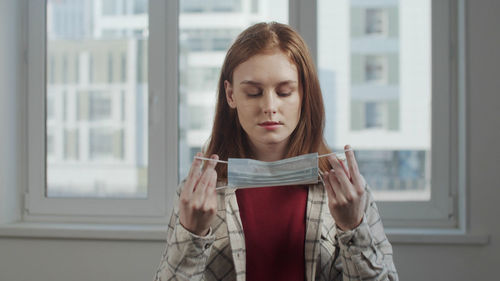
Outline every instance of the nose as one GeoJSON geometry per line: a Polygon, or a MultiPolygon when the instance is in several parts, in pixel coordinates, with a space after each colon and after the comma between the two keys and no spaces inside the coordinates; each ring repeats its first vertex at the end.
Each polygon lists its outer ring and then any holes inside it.
{"type": "Polygon", "coordinates": [[[268,114],[272,115],[276,114],[277,110],[277,102],[278,102],[272,91],[270,91],[265,93],[264,92],[264,96],[262,100],[262,107],[264,114],[268,114]]]}

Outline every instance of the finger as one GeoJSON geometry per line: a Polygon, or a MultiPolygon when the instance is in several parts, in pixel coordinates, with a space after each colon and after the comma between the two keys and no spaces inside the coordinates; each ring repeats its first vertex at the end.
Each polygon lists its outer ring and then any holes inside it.
{"type": "MultiPolygon", "coordinates": [[[[192,193],[197,182],[201,174],[201,170],[200,169],[202,162],[202,160],[195,158],[191,166],[185,185],[185,190],[189,192],[190,193],[192,193]]],[[[196,155],[196,156],[200,156],[202,155],[199,151],[196,155]]]]}
{"type": "Polygon", "coordinates": [[[357,192],[361,192],[363,191],[364,181],[359,171],[358,165],[353,151],[350,145],[346,145],[344,150],[350,150],[345,152],[351,177],[353,183],[355,187],[357,192]]]}
{"type": "Polygon", "coordinates": [[[334,159],[331,159],[331,163],[335,171],[335,174],[336,178],[340,185],[340,189],[345,198],[349,201],[351,201],[354,197],[354,188],[351,183],[345,172],[345,170],[341,165],[340,161],[335,157],[331,157],[334,159]]]}
{"type": "Polygon", "coordinates": [[[217,174],[214,170],[211,174],[212,176],[210,181],[206,189],[205,200],[208,201],[204,203],[206,204],[209,203],[209,206],[214,206],[215,210],[217,209],[216,188],[217,174]]]}
{"type": "Polygon", "coordinates": [[[344,171],[346,175],[349,180],[351,179],[351,174],[348,168],[346,168],[344,162],[342,160],[338,159],[338,161],[340,165],[344,171]]]}
{"type": "MultiPolygon", "coordinates": [[[[218,162],[217,161],[205,160],[204,161],[202,172],[203,170],[203,172],[207,170],[209,168],[214,169],[218,162]]],[[[208,158],[212,159],[217,160],[219,159],[218,155],[214,154],[213,154],[208,158]]]]}
{"type": "MultiPolygon", "coordinates": [[[[212,172],[211,173],[211,177],[208,185],[206,189],[206,195],[207,197],[214,196],[216,193],[217,174],[217,173],[215,170],[212,172]]],[[[218,160],[218,156],[216,155],[211,158],[214,159],[218,160]]],[[[215,162],[214,160],[213,162],[215,162]]]]}
{"type": "Polygon", "coordinates": [[[328,171],[324,171],[326,172],[322,172],[322,176],[326,191],[329,198],[332,202],[336,202],[335,195],[335,193],[331,185],[330,181],[328,177],[329,173],[328,171]]]}
{"type": "Polygon", "coordinates": [[[345,196],[341,186],[340,182],[339,182],[334,170],[333,169],[329,171],[328,176],[328,180],[330,184],[332,191],[334,192],[336,201],[340,203],[341,202],[346,202],[345,196]]]}
{"type": "MultiPolygon", "coordinates": [[[[205,198],[205,195],[206,189],[209,184],[212,177],[212,172],[216,172],[215,171],[214,169],[217,163],[216,161],[208,161],[204,170],[198,182],[195,187],[194,192],[194,196],[196,199],[198,203],[202,204],[205,198]]],[[[218,156],[214,155],[213,155],[209,158],[218,160],[218,156]]]]}
{"type": "Polygon", "coordinates": [[[346,173],[346,171],[344,167],[342,166],[341,161],[334,156],[329,156],[328,158],[338,179],[341,184],[344,184],[349,183],[350,185],[350,181],[346,173]]]}
{"type": "Polygon", "coordinates": [[[354,177],[358,174],[359,174],[358,168],[354,153],[350,145],[345,145],[344,149],[347,151],[345,153],[346,157],[349,171],[353,180],[359,180],[359,179],[354,177]]]}

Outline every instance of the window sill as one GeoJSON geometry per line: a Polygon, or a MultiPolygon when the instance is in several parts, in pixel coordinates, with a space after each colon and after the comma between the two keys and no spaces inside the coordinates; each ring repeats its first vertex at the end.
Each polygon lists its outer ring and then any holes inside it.
{"type": "Polygon", "coordinates": [[[0,225],[0,237],[17,238],[33,238],[56,239],[114,240],[129,240],[152,241],[165,241],[166,237],[167,225],[126,225],[122,224],[118,225],[106,224],[88,224],[66,223],[49,223],[27,222],[17,222],[0,225]]]}
{"type": "Polygon", "coordinates": [[[485,234],[471,234],[459,229],[386,229],[386,233],[391,244],[403,244],[401,245],[410,244],[434,244],[451,245],[455,244],[466,245],[475,245],[480,246],[489,244],[489,235],[485,234]]]}
{"type": "MultiPolygon", "coordinates": [[[[71,239],[98,240],[119,240],[154,241],[163,242],[166,238],[167,225],[119,225],[103,224],[49,223],[27,222],[18,222],[0,225],[0,237],[9,238],[71,239]]],[[[387,229],[386,232],[389,240],[393,245],[420,244],[440,244],[449,245],[453,244],[466,245],[475,245],[480,246],[489,244],[489,235],[481,234],[468,234],[460,230],[434,230],[412,229],[387,229]]]]}

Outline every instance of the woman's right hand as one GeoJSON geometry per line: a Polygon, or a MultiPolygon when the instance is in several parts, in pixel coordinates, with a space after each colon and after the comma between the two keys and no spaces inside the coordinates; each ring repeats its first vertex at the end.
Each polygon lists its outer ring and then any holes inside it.
{"type": "MultiPolygon", "coordinates": [[[[194,159],[189,174],[180,194],[179,211],[179,215],[180,223],[189,231],[199,236],[204,236],[208,234],[211,223],[215,217],[217,209],[216,187],[217,175],[215,168],[217,161],[208,161],[201,171],[202,160],[198,159],[194,159]]],[[[209,158],[218,160],[218,156],[214,154],[209,158]]],[[[199,151],[196,156],[203,156],[199,151]]]]}

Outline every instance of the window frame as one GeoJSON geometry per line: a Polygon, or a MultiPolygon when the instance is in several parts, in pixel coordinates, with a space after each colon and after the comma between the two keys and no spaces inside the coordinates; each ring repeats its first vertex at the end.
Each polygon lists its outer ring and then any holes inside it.
{"type": "MultiPolygon", "coordinates": [[[[466,160],[465,85],[465,47],[464,43],[465,23],[464,9],[465,5],[464,0],[445,0],[441,1],[431,0],[431,68],[432,113],[431,120],[431,201],[377,201],[377,205],[384,221],[385,226],[393,229],[424,228],[453,229],[465,230],[465,198],[466,172],[467,164],[466,160]]],[[[318,47],[316,23],[304,23],[304,20],[318,21],[317,10],[318,0],[313,0],[314,4],[308,2],[314,9],[305,9],[296,13],[300,14],[298,31],[303,34],[316,63],[318,47]]],[[[298,0],[295,6],[301,8],[307,5],[298,0]]],[[[354,0],[351,2],[370,3],[370,0],[354,0]]]]}
{"type": "Polygon", "coordinates": [[[177,185],[176,154],[172,148],[177,145],[177,130],[171,131],[165,120],[177,120],[177,109],[172,106],[166,110],[161,105],[170,105],[177,104],[177,95],[166,95],[161,93],[177,92],[177,71],[167,71],[167,65],[172,69],[177,69],[177,60],[173,58],[177,51],[177,45],[166,45],[166,38],[177,37],[177,1],[149,0],[149,12],[148,101],[149,105],[148,116],[149,147],[148,154],[148,187],[147,198],[127,199],[103,198],[45,198],[46,173],[45,148],[46,139],[45,134],[46,127],[45,118],[46,77],[46,11],[47,5],[45,0],[29,1],[28,46],[28,91],[29,95],[28,112],[28,186],[24,196],[25,205],[23,217],[23,221],[71,222],[163,223],[171,211],[170,204],[166,204],[173,197],[177,185]],[[173,26],[164,30],[163,26],[173,26]]]}
{"type": "MultiPolygon", "coordinates": [[[[178,181],[178,51],[179,1],[149,0],[149,55],[148,59],[149,95],[149,121],[148,182],[148,199],[85,199],[45,198],[45,122],[46,60],[46,4],[45,0],[29,0],[28,51],[28,148],[28,186],[25,194],[24,221],[73,222],[107,222],[164,224],[171,211],[178,181]]],[[[465,228],[465,222],[466,146],[465,100],[464,1],[460,0],[431,1],[432,101],[431,199],[427,202],[399,202],[377,201],[385,226],[395,228],[465,228]]],[[[289,0],[289,24],[301,33],[310,48],[313,59],[317,62],[317,12],[318,0],[307,1],[289,0]]]]}

